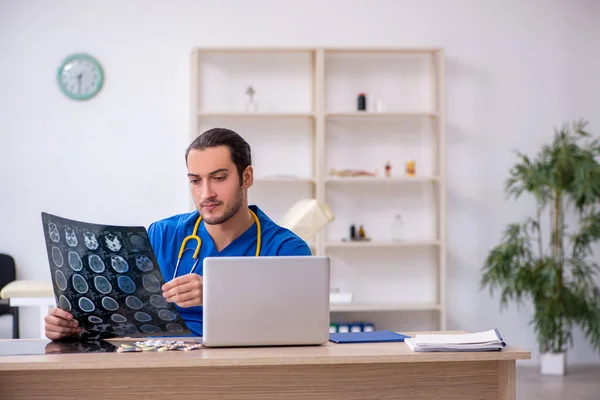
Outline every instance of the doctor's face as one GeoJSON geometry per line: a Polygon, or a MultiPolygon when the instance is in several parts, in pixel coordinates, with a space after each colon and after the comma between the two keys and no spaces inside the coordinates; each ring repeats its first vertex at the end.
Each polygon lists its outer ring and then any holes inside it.
{"type": "Polygon", "coordinates": [[[231,158],[229,149],[225,146],[207,148],[203,150],[191,150],[188,155],[187,161],[188,175],[191,193],[197,208],[205,223],[213,225],[224,223],[236,214],[244,204],[244,190],[248,188],[252,180],[252,167],[248,167],[244,173],[243,183],[241,184],[237,169],[231,158]]]}

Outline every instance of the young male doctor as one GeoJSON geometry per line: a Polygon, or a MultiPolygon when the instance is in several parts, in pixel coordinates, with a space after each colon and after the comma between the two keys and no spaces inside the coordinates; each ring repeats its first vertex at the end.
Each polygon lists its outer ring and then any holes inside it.
{"type": "MultiPolygon", "coordinates": [[[[248,206],[247,192],[253,182],[253,171],[250,145],[238,134],[228,129],[214,128],[203,133],[192,142],[186,151],[185,156],[191,193],[197,209],[193,212],[177,215],[152,223],[147,231],[165,282],[162,288],[165,299],[175,305],[188,326],[195,335],[202,336],[202,301],[203,279],[202,262],[205,257],[232,256],[279,256],[312,255],[306,242],[289,230],[276,224],[258,206],[248,206]],[[180,262],[178,258],[183,242],[191,235],[197,235],[202,243],[194,239],[187,240],[180,262]],[[192,258],[200,243],[197,259],[192,258]]],[[[54,340],[77,335],[81,330],[71,314],[55,306],[45,317],[45,334],[49,339],[54,340]]]]}

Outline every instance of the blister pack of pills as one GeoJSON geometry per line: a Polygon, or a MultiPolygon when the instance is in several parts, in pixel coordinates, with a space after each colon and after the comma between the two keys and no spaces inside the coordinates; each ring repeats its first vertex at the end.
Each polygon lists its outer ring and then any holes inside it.
{"type": "Polygon", "coordinates": [[[197,342],[190,342],[170,340],[147,340],[145,341],[139,341],[129,344],[121,344],[117,350],[118,353],[131,352],[143,352],[152,351],[161,352],[174,350],[179,351],[189,351],[198,349],[202,347],[202,344],[197,342]]]}

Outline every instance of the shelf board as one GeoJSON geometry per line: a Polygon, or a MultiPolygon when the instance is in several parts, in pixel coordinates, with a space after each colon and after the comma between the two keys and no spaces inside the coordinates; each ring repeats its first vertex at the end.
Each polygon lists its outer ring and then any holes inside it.
{"type": "Polygon", "coordinates": [[[391,184],[408,183],[433,182],[439,181],[439,177],[435,176],[426,176],[404,177],[372,177],[368,176],[348,177],[344,177],[330,176],[325,179],[325,183],[374,183],[378,184],[393,183],[391,184]]]}
{"type": "Polygon", "coordinates": [[[437,53],[444,50],[441,48],[429,48],[407,47],[396,47],[398,48],[390,47],[367,47],[363,48],[343,47],[335,47],[331,48],[326,48],[325,51],[326,54],[333,54],[340,53],[347,54],[358,53],[356,54],[365,53],[387,53],[410,54],[430,54],[437,53]]]}
{"type": "Polygon", "coordinates": [[[367,119],[371,118],[378,119],[401,118],[418,118],[422,117],[433,118],[438,116],[438,114],[434,112],[373,112],[365,111],[363,112],[357,111],[355,112],[330,112],[325,114],[326,117],[331,118],[356,118],[367,119]]]}
{"type": "Polygon", "coordinates": [[[208,118],[314,118],[316,114],[312,113],[300,113],[288,112],[278,113],[244,112],[199,112],[198,115],[199,117],[208,118]]]}
{"type": "Polygon", "coordinates": [[[255,178],[254,183],[276,184],[281,183],[307,184],[314,184],[316,179],[308,178],[298,178],[276,177],[266,177],[264,178],[255,178]]]}
{"type": "Polygon", "coordinates": [[[345,248],[380,248],[384,247],[389,248],[417,247],[430,246],[438,246],[441,242],[438,240],[407,240],[405,241],[363,241],[365,242],[358,241],[336,242],[328,242],[325,247],[328,249],[345,248]]]}
{"type": "MultiPolygon", "coordinates": [[[[324,49],[326,54],[333,53],[342,53],[346,54],[359,53],[389,53],[412,54],[426,54],[442,52],[444,48],[412,47],[349,47],[329,47],[324,49]]],[[[314,52],[319,49],[310,47],[270,47],[266,46],[250,47],[222,47],[200,46],[193,49],[203,53],[277,53],[300,52],[314,52]]]]}
{"type": "Polygon", "coordinates": [[[301,47],[210,47],[197,47],[193,49],[202,53],[270,53],[297,53],[295,52],[304,53],[311,53],[316,51],[316,49],[308,47],[307,48],[301,47]]]}
{"type": "Polygon", "coordinates": [[[419,311],[440,310],[440,304],[432,304],[426,303],[422,304],[416,303],[417,304],[405,303],[330,303],[330,312],[341,312],[364,311],[419,311]]]}

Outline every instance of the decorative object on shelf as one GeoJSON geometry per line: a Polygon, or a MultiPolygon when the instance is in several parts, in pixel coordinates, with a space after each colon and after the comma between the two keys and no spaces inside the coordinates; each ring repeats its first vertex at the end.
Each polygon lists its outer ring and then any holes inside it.
{"type": "Polygon", "coordinates": [[[357,237],[356,241],[370,241],[370,238],[368,237],[367,236],[364,228],[362,224],[359,226],[358,235],[358,239],[357,237]]]}
{"type": "Polygon", "coordinates": [[[104,75],[103,70],[100,64],[95,58],[90,55],[82,53],[78,53],[69,56],[62,62],[57,71],[57,80],[59,87],[63,94],[74,100],[82,101],[91,99],[99,93],[104,83],[104,75]]]}
{"type": "Polygon", "coordinates": [[[358,98],[357,110],[362,111],[366,111],[367,107],[366,102],[366,95],[363,93],[359,93],[358,98]]]}
{"type": "Polygon", "coordinates": [[[404,224],[403,222],[400,214],[397,214],[394,218],[392,224],[392,230],[391,234],[392,238],[392,241],[400,241],[404,240],[404,224]]]}
{"type": "Polygon", "coordinates": [[[377,176],[377,172],[371,172],[363,170],[350,169],[346,169],[338,170],[332,168],[330,171],[330,176],[347,177],[373,176],[377,176]]]}
{"type": "Polygon", "coordinates": [[[330,303],[333,304],[348,304],[352,303],[353,297],[353,296],[352,292],[341,292],[339,288],[333,288],[330,292],[330,303]]]}
{"type": "Polygon", "coordinates": [[[375,331],[375,327],[374,323],[370,322],[361,322],[358,321],[354,322],[339,322],[341,323],[331,322],[330,324],[329,333],[337,333],[360,332],[371,332],[375,331]]]}
{"type": "Polygon", "coordinates": [[[391,177],[391,164],[389,160],[388,160],[384,168],[385,172],[385,176],[387,177],[391,177]]]}
{"type": "Polygon", "coordinates": [[[407,160],[405,167],[406,175],[410,177],[414,177],[416,173],[416,164],[414,160],[409,160],[408,162],[407,160]]]}
{"type": "Polygon", "coordinates": [[[501,291],[500,303],[501,309],[513,299],[519,306],[529,300],[533,302],[534,313],[532,322],[541,355],[541,374],[554,373],[564,374],[564,356],[572,342],[574,325],[578,325],[596,351],[600,351],[600,288],[595,281],[597,266],[597,256],[593,256],[593,248],[600,240],[600,166],[596,156],[600,153],[600,143],[586,131],[587,121],[575,121],[556,130],[552,142],[544,145],[534,159],[517,151],[518,161],[509,171],[504,192],[517,199],[524,193],[530,194],[536,202],[535,217],[508,225],[500,242],[489,251],[482,268],[481,286],[489,288],[491,295],[496,288],[501,291]],[[565,224],[565,216],[569,216],[569,225],[565,224]],[[547,221],[549,226],[542,225],[547,221]]]}
{"type": "Polygon", "coordinates": [[[358,230],[356,230],[356,225],[352,224],[350,227],[349,237],[347,238],[342,238],[342,242],[355,242],[370,241],[371,239],[366,236],[366,233],[364,228],[362,224],[360,225],[358,230]]]}
{"type": "Polygon", "coordinates": [[[387,107],[381,100],[377,100],[376,102],[375,100],[375,105],[374,107],[375,111],[381,113],[381,112],[385,112],[387,111],[387,107]]]}
{"type": "Polygon", "coordinates": [[[246,112],[257,112],[258,110],[258,105],[254,99],[255,91],[255,89],[251,86],[249,86],[246,90],[246,95],[249,97],[245,108],[246,112]]]}
{"type": "Polygon", "coordinates": [[[359,240],[364,240],[366,237],[365,231],[363,225],[360,225],[359,230],[359,240]]]}

